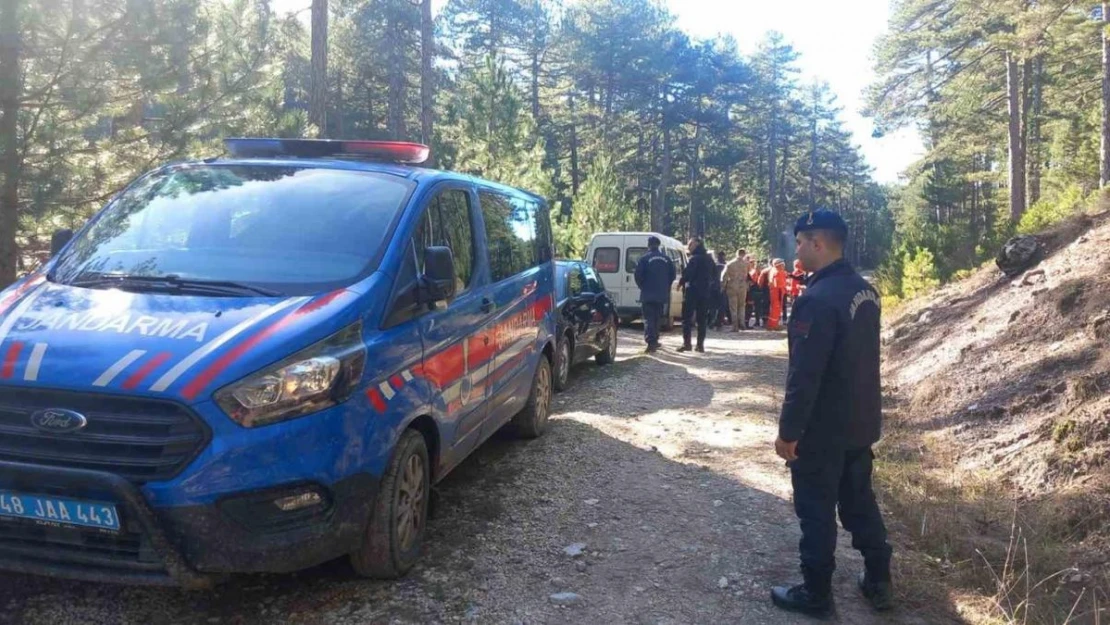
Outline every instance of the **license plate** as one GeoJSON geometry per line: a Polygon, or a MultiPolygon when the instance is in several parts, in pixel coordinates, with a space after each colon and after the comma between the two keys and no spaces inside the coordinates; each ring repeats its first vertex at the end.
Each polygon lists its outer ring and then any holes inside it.
{"type": "Polygon", "coordinates": [[[66,525],[88,527],[117,531],[121,528],[115,504],[93,501],[81,501],[65,498],[30,495],[0,490],[0,517],[33,520],[66,525]]]}

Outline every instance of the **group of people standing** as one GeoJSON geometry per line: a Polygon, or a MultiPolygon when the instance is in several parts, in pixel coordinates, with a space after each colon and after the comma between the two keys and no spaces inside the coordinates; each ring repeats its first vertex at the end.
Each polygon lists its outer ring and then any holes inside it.
{"type": "MultiPolygon", "coordinates": [[[[794,505],[802,529],[799,550],[803,583],[771,587],[771,601],[780,608],[826,619],[835,613],[831,581],[836,567],[837,517],[852,536],[852,545],[863,554],[864,570],[857,577],[858,590],[875,609],[885,612],[894,606],[891,566],[892,550],[872,486],[875,455],[871,446],[880,439],[882,420],[880,349],[881,301],[878,293],[843,256],[849,229],[840,214],[819,208],[799,217],[794,228],[797,258],[793,272],[787,272],[782,259],[756,265],[743,249],[727,264],[721,255],[711,255],[699,239],[689,241],[691,258],[679,281],[684,290],[684,351],[691,350],[692,318],[698,318],[697,351],[703,351],[706,328],[716,306],[738,331],[754,322],[771,330],[778,329],[788,304],[791,308],[787,330],[789,361],[774,451],[790,467],[794,505]]],[[[659,239],[649,240],[650,251],[637,268],[636,281],[642,290],[650,352],[658,348],[658,315],[669,296],[676,272],[673,262],[659,251],[659,239]]]]}
{"type": "Polygon", "coordinates": [[[787,320],[789,308],[804,291],[807,274],[799,261],[794,261],[793,271],[787,271],[783,258],[757,262],[743,249],[738,250],[733,260],[727,262],[725,252],[709,252],[700,238],[691,238],[688,244],[689,261],[679,277],[671,260],[659,251],[661,243],[656,237],[649,237],[649,252],[640,259],[636,272],[636,282],[640,289],[644,311],[647,352],[658,350],[658,319],[669,296],[669,287],[677,277],[684,295],[683,310],[683,344],[679,351],[704,351],[704,342],[709,327],[719,330],[728,325],[734,332],[761,326],[768,330],[780,330],[787,320]],[[697,331],[697,343],[693,343],[695,326],[697,331]]]}
{"type": "Polygon", "coordinates": [[[716,328],[721,327],[722,323],[729,323],[734,331],[739,331],[752,327],[763,327],[769,330],[779,330],[787,320],[789,308],[804,291],[807,274],[798,259],[794,261],[792,270],[788,271],[783,259],[776,258],[769,262],[765,260],[757,263],[744,249],[739,249],[734,260],[724,263],[724,252],[717,252],[718,264],[721,274],[718,298],[720,302],[716,328]],[[743,311],[737,315],[732,311],[743,311]]]}

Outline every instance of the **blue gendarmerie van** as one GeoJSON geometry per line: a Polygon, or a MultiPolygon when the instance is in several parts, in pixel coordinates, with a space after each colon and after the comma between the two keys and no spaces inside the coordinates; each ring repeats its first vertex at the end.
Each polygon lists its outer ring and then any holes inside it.
{"type": "Polygon", "coordinates": [[[76,233],[59,232],[49,262],[0,294],[0,570],[98,581],[202,587],[230,572],[289,572],[348,555],[358,574],[386,578],[403,575],[416,562],[424,536],[431,487],[506,423],[524,437],[538,437],[547,425],[553,388],[554,276],[549,208],[540,196],[468,176],[416,167],[429,156],[426,145],[391,142],[267,139],[228,139],[229,157],[163,166],[136,179],[76,233]]]}

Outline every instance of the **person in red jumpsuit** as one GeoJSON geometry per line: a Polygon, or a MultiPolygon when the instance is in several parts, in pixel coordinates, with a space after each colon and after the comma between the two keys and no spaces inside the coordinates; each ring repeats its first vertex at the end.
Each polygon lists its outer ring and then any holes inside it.
{"type": "Polygon", "coordinates": [[[767,330],[779,330],[782,318],[784,298],[786,294],[786,278],[787,274],[784,261],[780,259],[774,259],[768,278],[770,301],[770,307],[767,325],[767,330]]]}
{"type": "MultiPolygon", "coordinates": [[[[793,271],[787,275],[787,293],[789,300],[789,307],[792,311],[794,303],[805,290],[805,283],[807,274],[803,268],[800,260],[795,260],[793,264],[793,271]]],[[[784,320],[787,314],[786,306],[784,306],[784,320]]]]}

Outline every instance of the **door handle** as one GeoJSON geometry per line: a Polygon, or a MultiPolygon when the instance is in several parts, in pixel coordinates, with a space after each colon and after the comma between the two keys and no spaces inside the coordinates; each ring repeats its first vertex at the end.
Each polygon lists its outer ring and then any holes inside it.
{"type": "Polygon", "coordinates": [[[487,298],[483,298],[480,309],[484,313],[489,313],[493,311],[494,307],[494,302],[487,298]]]}

